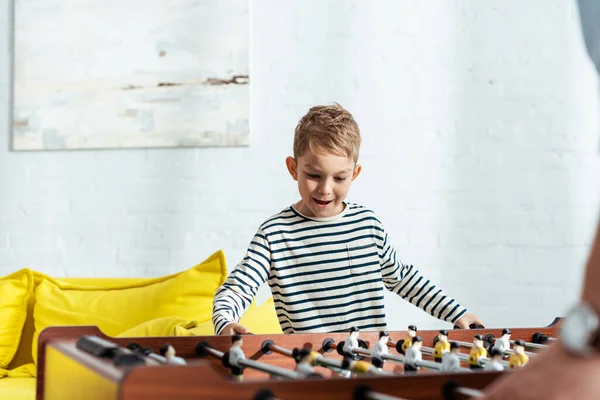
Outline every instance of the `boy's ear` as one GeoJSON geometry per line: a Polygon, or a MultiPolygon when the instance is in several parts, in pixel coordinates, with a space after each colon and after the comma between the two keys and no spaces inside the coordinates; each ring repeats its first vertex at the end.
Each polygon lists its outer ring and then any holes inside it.
{"type": "Polygon", "coordinates": [[[298,180],[297,166],[296,162],[294,158],[290,156],[289,155],[286,159],[286,165],[288,170],[290,174],[294,180],[298,180]]]}
{"type": "Polygon", "coordinates": [[[362,170],[362,166],[359,164],[357,164],[354,169],[352,177],[352,180],[355,180],[358,176],[362,170]]]}

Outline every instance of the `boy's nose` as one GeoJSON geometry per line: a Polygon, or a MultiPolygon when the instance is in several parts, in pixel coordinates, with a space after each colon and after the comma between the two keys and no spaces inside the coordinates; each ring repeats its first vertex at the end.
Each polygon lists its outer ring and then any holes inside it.
{"type": "Polygon", "coordinates": [[[330,194],[331,191],[330,186],[328,183],[321,183],[323,184],[319,185],[318,190],[319,194],[327,195],[330,194]]]}

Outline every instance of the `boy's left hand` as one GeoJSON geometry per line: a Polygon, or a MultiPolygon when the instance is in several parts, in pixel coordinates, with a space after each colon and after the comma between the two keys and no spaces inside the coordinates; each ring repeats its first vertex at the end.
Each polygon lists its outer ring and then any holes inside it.
{"type": "Polygon", "coordinates": [[[475,314],[468,312],[467,312],[455,322],[455,325],[462,329],[470,329],[469,325],[473,324],[485,326],[481,320],[475,314]]]}

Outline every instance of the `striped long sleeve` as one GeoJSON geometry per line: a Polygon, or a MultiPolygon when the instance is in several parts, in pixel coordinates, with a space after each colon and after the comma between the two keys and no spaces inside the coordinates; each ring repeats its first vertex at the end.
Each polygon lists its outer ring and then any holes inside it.
{"type": "Polygon", "coordinates": [[[382,229],[383,239],[379,237],[378,244],[382,278],[385,286],[388,290],[397,294],[415,306],[430,314],[436,318],[448,322],[455,323],[467,310],[456,301],[445,293],[432,282],[421,274],[413,265],[403,265],[397,257],[396,251],[391,244],[387,233],[382,229]]]}
{"type": "Polygon", "coordinates": [[[271,252],[268,241],[262,229],[259,229],[253,238],[247,250],[245,257],[232,271],[223,285],[218,289],[213,302],[213,315],[212,319],[214,328],[216,334],[220,334],[224,327],[231,322],[237,322],[244,314],[254,299],[259,288],[268,278],[271,265],[271,252]]]}

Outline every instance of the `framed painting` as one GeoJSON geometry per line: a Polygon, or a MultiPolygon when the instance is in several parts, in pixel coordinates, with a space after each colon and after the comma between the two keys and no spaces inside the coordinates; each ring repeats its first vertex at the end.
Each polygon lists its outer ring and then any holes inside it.
{"type": "Polygon", "coordinates": [[[35,150],[228,146],[249,146],[249,19],[248,0],[14,0],[13,127],[12,147],[16,151],[35,150]]]}

